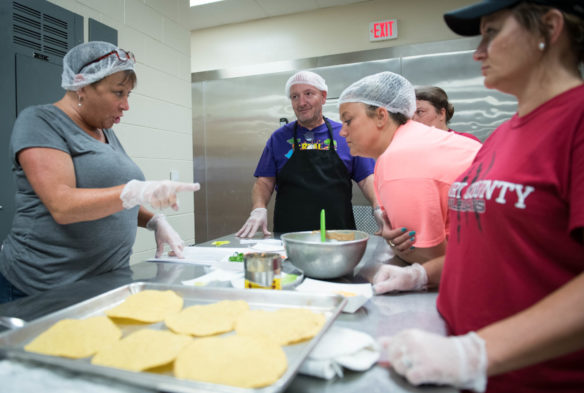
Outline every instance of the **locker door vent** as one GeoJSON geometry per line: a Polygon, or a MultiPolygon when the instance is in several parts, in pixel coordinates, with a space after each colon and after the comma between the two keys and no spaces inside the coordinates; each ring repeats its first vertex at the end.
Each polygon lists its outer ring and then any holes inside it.
{"type": "Polygon", "coordinates": [[[13,4],[13,43],[17,45],[33,49],[33,55],[37,56],[40,54],[64,57],[69,48],[69,26],[67,22],[14,1],[13,4]]]}

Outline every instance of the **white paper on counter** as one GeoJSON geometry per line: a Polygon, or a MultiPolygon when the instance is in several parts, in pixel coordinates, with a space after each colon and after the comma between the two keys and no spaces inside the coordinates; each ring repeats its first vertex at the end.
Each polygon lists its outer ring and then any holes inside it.
{"type": "Polygon", "coordinates": [[[342,311],[349,313],[353,313],[366,303],[374,294],[372,285],[370,283],[358,284],[346,284],[313,279],[309,278],[305,278],[303,282],[296,289],[297,291],[330,293],[344,295],[343,293],[351,293],[356,295],[354,296],[345,296],[347,303],[342,311]]]}
{"type": "Polygon", "coordinates": [[[214,269],[210,272],[202,276],[189,280],[182,281],[182,285],[187,285],[204,286],[211,282],[217,281],[224,282],[231,282],[232,286],[236,288],[243,288],[244,275],[243,268],[243,263],[239,262],[240,265],[242,266],[241,271],[218,269],[214,269]],[[238,285],[241,280],[241,286],[238,285]],[[236,285],[233,285],[235,281],[236,285]]]}
{"type": "Polygon", "coordinates": [[[254,246],[250,247],[256,251],[265,252],[276,252],[280,253],[285,251],[284,245],[281,240],[275,239],[265,239],[258,241],[254,246]]]}
{"type": "Polygon", "coordinates": [[[277,239],[270,238],[266,239],[251,239],[239,239],[239,243],[249,245],[250,251],[263,252],[275,252],[282,253],[286,250],[281,240],[277,239]]]}
{"type": "Polygon", "coordinates": [[[230,270],[243,271],[243,262],[231,262],[227,259],[236,252],[241,253],[252,252],[251,248],[233,248],[211,247],[191,246],[193,247],[185,247],[183,251],[184,258],[173,257],[166,254],[159,258],[154,258],[147,260],[153,262],[169,262],[212,266],[219,269],[230,270]]]}

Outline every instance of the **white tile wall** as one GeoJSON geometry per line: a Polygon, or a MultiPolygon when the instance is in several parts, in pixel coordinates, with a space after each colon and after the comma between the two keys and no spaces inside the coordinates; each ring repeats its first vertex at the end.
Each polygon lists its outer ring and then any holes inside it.
{"type": "Polygon", "coordinates": [[[148,36],[145,36],[143,40],[144,46],[147,50],[142,53],[140,59],[143,63],[148,65],[153,68],[164,73],[167,73],[178,78],[178,60],[177,55],[180,53],[175,48],[148,36]]]}
{"type": "MultiPolygon", "coordinates": [[[[146,5],[141,0],[123,0],[125,4],[125,24],[136,29],[146,35],[156,38],[161,39],[162,37],[163,18],[165,17],[152,8],[146,5]]],[[[176,2],[171,0],[168,4],[176,2]]]]}
{"type": "Polygon", "coordinates": [[[129,100],[130,109],[122,119],[124,123],[153,128],[188,134],[190,137],[192,126],[192,119],[191,117],[192,109],[177,105],[151,97],[139,94],[133,94],[129,100]]]}
{"type": "MultiPolygon", "coordinates": [[[[170,2],[166,0],[144,0],[145,4],[172,21],[180,25],[179,14],[179,10],[183,7],[180,7],[180,3],[175,1],[174,2],[170,2]]],[[[185,3],[188,4],[188,2],[185,3]]]]}
{"type": "Polygon", "coordinates": [[[178,75],[188,75],[188,82],[190,86],[191,69],[190,60],[191,62],[190,55],[190,51],[189,53],[181,54],[182,53],[177,53],[177,71],[178,75]]]}
{"type": "MultiPolygon", "coordinates": [[[[155,160],[174,159],[178,158],[192,160],[192,136],[187,134],[128,124],[118,125],[116,134],[123,144],[124,148],[131,157],[136,158],[145,158],[155,160]]],[[[146,173],[146,177],[150,178],[149,174],[146,173]]]]}
{"type": "MultiPolygon", "coordinates": [[[[146,36],[139,31],[133,28],[126,25],[121,25],[118,29],[118,42],[119,46],[126,50],[132,51],[136,58],[137,64],[142,64],[146,55],[148,51],[144,41],[146,36]]],[[[141,83],[139,82],[142,78],[138,74],[138,85],[134,92],[139,91],[141,83]]]]}
{"type": "MultiPolygon", "coordinates": [[[[179,2],[178,5],[178,11],[177,24],[183,26],[188,26],[190,22],[190,2],[179,2]]],[[[165,0],[160,0],[163,1],[165,0]]]]}
{"type": "MultiPolygon", "coordinates": [[[[138,83],[130,99],[130,109],[115,130],[126,151],[141,168],[148,180],[169,179],[171,169],[178,171],[180,181],[189,182],[193,180],[192,132],[192,116],[190,74],[190,34],[184,14],[188,14],[189,0],[49,0],[50,2],[83,16],[85,23],[85,36],[87,41],[87,19],[92,18],[118,30],[118,45],[136,54],[138,83]]],[[[187,243],[194,242],[194,198],[192,194],[179,196],[181,208],[178,213],[170,210],[164,212],[168,217],[168,221],[187,243]]],[[[153,233],[139,228],[131,264],[153,256],[156,248],[153,233]]]]}
{"type": "MultiPolygon", "coordinates": [[[[182,160],[157,160],[137,158],[135,159],[136,165],[139,165],[142,170],[150,174],[152,179],[170,179],[170,170],[175,170],[179,172],[179,181],[191,181],[193,177],[189,177],[192,171],[192,161],[182,160]]],[[[181,194],[179,197],[181,201],[181,208],[179,213],[183,213],[190,209],[192,211],[192,198],[188,198],[186,194],[181,194]]]]}
{"type": "Polygon", "coordinates": [[[182,50],[186,46],[190,46],[190,35],[186,36],[184,35],[182,30],[179,25],[167,19],[165,20],[163,25],[164,39],[164,43],[178,50],[182,50]]]}
{"type": "Polygon", "coordinates": [[[190,79],[180,78],[171,75],[154,68],[137,63],[136,68],[139,80],[137,92],[148,96],[155,97],[163,101],[167,101],[179,105],[191,107],[191,88],[190,79]],[[188,106],[184,104],[188,102],[188,106]]]}
{"type": "MultiPolygon", "coordinates": [[[[102,0],[98,1],[92,0],[78,0],[78,2],[83,4],[88,7],[96,11],[95,12],[105,16],[111,20],[115,20],[120,23],[123,23],[124,17],[124,2],[119,0],[102,0]]],[[[98,18],[92,17],[96,20],[98,18]]]]}

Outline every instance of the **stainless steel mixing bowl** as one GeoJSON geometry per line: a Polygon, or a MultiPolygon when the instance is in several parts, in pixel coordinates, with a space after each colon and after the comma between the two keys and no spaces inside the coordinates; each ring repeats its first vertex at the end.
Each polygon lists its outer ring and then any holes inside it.
{"type": "Polygon", "coordinates": [[[321,242],[320,237],[320,232],[307,231],[286,233],[280,236],[285,247],[287,256],[290,262],[295,266],[303,271],[306,276],[319,279],[330,279],[353,273],[353,269],[358,265],[365,252],[369,235],[365,232],[354,230],[327,230],[327,234],[347,234],[354,233],[354,240],[349,240],[345,241],[326,239],[326,242],[321,242]]]}

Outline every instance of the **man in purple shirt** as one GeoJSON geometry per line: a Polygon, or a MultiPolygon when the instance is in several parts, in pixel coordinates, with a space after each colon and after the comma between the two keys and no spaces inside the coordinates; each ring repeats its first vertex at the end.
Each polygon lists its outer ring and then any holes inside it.
{"type": "Polygon", "coordinates": [[[297,120],[278,129],[273,133],[267,142],[254,174],[257,179],[252,190],[252,211],[250,217],[236,235],[242,237],[253,237],[261,225],[264,235],[270,235],[267,226],[267,206],[275,189],[276,201],[274,212],[274,232],[280,233],[318,229],[321,208],[326,210],[326,223],[328,229],[355,229],[351,200],[352,194],[352,179],[357,183],[366,197],[374,208],[376,219],[379,225],[381,216],[375,196],[373,184],[374,159],[351,156],[346,140],[339,135],[342,124],[326,118],[322,115],[322,107],[326,101],[328,89],[323,78],[311,71],[301,71],[292,76],[286,83],[286,94],[290,98],[297,120]]]}

